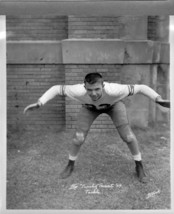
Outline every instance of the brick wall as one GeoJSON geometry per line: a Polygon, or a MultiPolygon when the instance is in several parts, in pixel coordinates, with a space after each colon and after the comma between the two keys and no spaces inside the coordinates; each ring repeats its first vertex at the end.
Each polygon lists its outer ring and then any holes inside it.
{"type": "MultiPolygon", "coordinates": [[[[166,44],[169,40],[169,17],[167,16],[148,16],[148,37],[146,37],[150,40],[162,42],[166,42],[166,44]]],[[[163,98],[168,99],[170,99],[170,94],[169,75],[170,77],[169,70],[169,64],[162,63],[159,65],[157,65],[156,72],[156,76],[155,89],[161,94],[163,98]]],[[[170,119],[170,117],[168,113],[163,112],[158,108],[156,108],[155,114],[158,121],[162,122],[165,121],[169,121],[170,119]]]]}
{"type": "Polygon", "coordinates": [[[65,80],[64,79],[64,65],[8,65],[7,68],[7,114],[8,128],[11,130],[26,129],[30,130],[39,129],[45,130],[44,129],[60,130],[64,127],[65,123],[65,103],[64,98],[58,97],[49,102],[44,108],[38,111],[32,113],[27,116],[23,115],[23,111],[26,106],[37,101],[40,96],[49,88],[53,85],[58,84],[63,84],[65,80]]]}
{"type": "MultiPolygon", "coordinates": [[[[52,47],[50,41],[58,41],[67,38],[67,16],[62,16],[7,16],[7,94],[7,119],[8,129],[13,131],[25,129],[40,129],[38,130],[50,129],[58,131],[65,127],[65,99],[60,97],[53,100],[49,103],[40,111],[34,112],[27,117],[23,115],[23,111],[26,106],[37,101],[37,100],[50,86],[57,84],[63,84],[65,80],[64,65],[60,62],[55,62],[57,57],[53,56],[53,55],[58,53],[58,51],[50,51],[50,49],[45,50],[48,46],[52,47]],[[42,50],[40,48],[42,44],[33,42],[43,41],[48,44],[44,50],[44,44],[42,50]],[[22,44],[21,40],[27,43],[22,44]],[[24,51],[21,50],[25,47],[24,51]],[[14,46],[15,50],[12,50],[14,46]],[[17,56],[15,52],[18,52],[17,56]]],[[[55,48],[57,48],[56,44],[55,48]]]]}
{"type": "Polygon", "coordinates": [[[150,40],[166,42],[168,42],[169,38],[169,32],[168,28],[169,24],[169,17],[165,16],[148,16],[148,25],[147,38],[150,40]]]}
{"type": "MultiPolygon", "coordinates": [[[[163,64],[162,64],[158,66],[157,73],[157,79],[156,90],[161,94],[164,99],[170,99],[170,94],[169,75],[170,77],[169,72],[169,65],[163,64]],[[166,84],[167,83],[169,84],[166,84]]],[[[170,115],[168,112],[167,114],[164,112],[159,109],[161,108],[157,108],[156,114],[158,119],[158,121],[162,122],[166,121],[170,121],[170,115]]]]}
{"type": "Polygon", "coordinates": [[[146,39],[147,37],[147,16],[121,16],[111,17],[107,16],[101,17],[93,16],[95,17],[73,16],[69,16],[68,19],[68,38],[100,38],[104,39],[108,38],[113,39],[111,38],[122,39],[134,39],[139,40],[146,39]],[[137,34],[135,33],[138,29],[139,33],[137,34]]]}
{"type": "Polygon", "coordinates": [[[169,17],[165,16],[126,16],[106,17],[108,16],[103,17],[99,17],[69,16],[68,19],[68,38],[104,38],[131,39],[142,40],[146,39],[155,41],[159,41],[168,42],[169,36],[169,32],[168,28],[169,24],[169,17]],[[138,33],[135,32],[138,31],[138,33]]]}
{"type": "Polygon", "coordinates": [[[7,40],[60,40],[64,39],[68,37],[68,33],[67,24],[68,20],[67,16],[15,16],[7,16],[6,20],[7,26],[7,40]]]}

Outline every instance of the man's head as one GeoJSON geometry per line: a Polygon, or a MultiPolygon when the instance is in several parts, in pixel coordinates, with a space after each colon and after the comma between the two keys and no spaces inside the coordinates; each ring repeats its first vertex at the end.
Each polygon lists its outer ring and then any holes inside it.
{"type": "Polygon", "coordinates": [[[85,89],[86,89],[88,94],[93,101],[96,101],[101,98],[101,97],[103,93],[103,87],[104,87],[102,75],[98,73],[90,73],[86,75],[84,81],[85,85],[85,89]]]}

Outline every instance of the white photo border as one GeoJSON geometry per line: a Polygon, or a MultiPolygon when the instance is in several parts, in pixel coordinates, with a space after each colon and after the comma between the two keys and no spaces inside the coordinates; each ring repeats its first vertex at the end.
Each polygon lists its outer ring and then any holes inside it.
{"type": "MultiPolygon", "coordinates": [[[[170,131],[171,143],[170,141],[171,148],[170,152],[171,162],[171,204],[171,210],[116,210],[112,211],[108,210],[90,210],[92,211],[86,210],[49,210],[12,210],[6,209],[6,171],[7,165],[6,160],[6,148],[7,150],[6,141],[6,137],[7,129],[6,131],[7,121],[7,117],[6,94],[7,94],[6,87],[6,14],[3,14],[0,10],[0,119],[0,142],[2,142],[0,152],[0,209],[0,213],[5,214],[10,214],[14,213],[16,214],[33,213],[31,214],[40,213],[44,214],[61,213],[93,213],[167,213],[174,213],[174,171],[173,173],[174,165],[174,132],[172,132],[174,125],[173,119],[174,113],[174,83],[173,85],[174,75],[173,71],[174,69],[174,62],[173,58],[174,54],[174,9],[169,11],[165,9],[169,7],[164,7],[164,15],[168,14],[170,17],[170,87],[171,109],[170,131]]],[[[151,14],[156,6],[157,3],[152,5],[152,12],[150,9],[147,15],[151,14]]],[[[139,11],[140,15],[142,13],[144,14],[144,9],[142,6],[139,11]]],[[[132,13],[131,8],[127,8],[128,14],[132,13]]],[[[165,1],[167,5],[167,3],[171,3],[172,1],[165,1]]],[[[149,9],[149,1],[146,2],[149,9]]],[[[127,15],[126,13],[121,15],[127,15]]],[[[47,1],[48,5],[50,3],[47,1]]],[[[122,3],[125,4],[125,1],[122,3]]],[[[119,10],[119,8],[116,9],[119,10]]],[[[0,3],[1,5],[1,0],[0,3]]],[[[157,15],[159,14],[154,14],[157,15]]]]}

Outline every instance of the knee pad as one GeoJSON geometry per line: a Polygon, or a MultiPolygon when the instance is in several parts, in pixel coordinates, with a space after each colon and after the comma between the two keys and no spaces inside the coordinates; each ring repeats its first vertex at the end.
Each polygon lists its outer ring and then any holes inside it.
{"type": "Polygon", "coordinates": [[[74,144],[79,146],[82,145],[85,139],[85,136],[83,132],[76,132],[75,135],[74,139],[73,137],[73,142],[74,144]]]}

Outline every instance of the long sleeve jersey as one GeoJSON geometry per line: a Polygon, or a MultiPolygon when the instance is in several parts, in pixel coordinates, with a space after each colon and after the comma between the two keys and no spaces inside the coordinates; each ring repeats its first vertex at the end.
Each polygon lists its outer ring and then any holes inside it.
{"type": "Polygon", "coordinates": [[[104,106],[108,107],[113,105],[117,102],[129,96],[140,93],[146,96],[155,101],[158,96],[161,96],[153,90],[153,89],[146,85],[130,85],[114,83],[104,82],[103,94],[102,94],[101,98],[96,101],[93,101],[88,95],[86,90],[84,86],[84,84],[66,85],[56,85],[47,90],[39,99],[39,101],[41,105],[45,105],[48,101],[54,98],[54,97],[58,95],[62,96],[66,96],[73,100],[75,100],[83,105],[89,106],[93,106],[97,109],[103,109],[104,106]]]}

